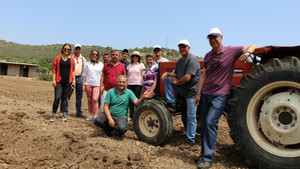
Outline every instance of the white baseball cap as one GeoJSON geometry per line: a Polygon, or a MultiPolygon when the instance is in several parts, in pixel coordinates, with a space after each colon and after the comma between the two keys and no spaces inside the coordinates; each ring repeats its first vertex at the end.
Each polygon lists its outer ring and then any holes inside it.
{"type": "Polygon", "coordinates": [[[75,43],[74,48],[78,47],[82,48],[80,44],[76,44],[75,43]]]}
{"type": "Polygon", "coordinates": [[[208,32],[208,33],[207,37],[211,35],[214,36],[222,35],[222,34],[219,28],[210,28],[208,32]]]}
{"type": "Polygon", "coordinates": [[[161,46],[160,45],[156,45],[152,48],[155,49],[156,48],[161,49],[161,46]]]}
{"type": "Polygon", "coordinates": [[[190,44],[188,40],[184,39],[182,40],[180,40],[178,46],[181,45],[190,46],[190,44]]]}

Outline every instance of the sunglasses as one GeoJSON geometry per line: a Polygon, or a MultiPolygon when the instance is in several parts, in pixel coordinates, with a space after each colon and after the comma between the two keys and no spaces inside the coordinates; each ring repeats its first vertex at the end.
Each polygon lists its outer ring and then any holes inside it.
{"type": "Polygon", "coordinates": [[[70,49],[69,48],[65,48],[62,50],[66,51],[70,51],[70,49]]]}
{"type": "Polygon", "coordinates": [[[98,56],[98,54],[91,54],[94,56],[98,56]]]}
{"type": "Polygon", "coordinates": [[[159,48],[156,48],[152,51],[157,52],[161,51],[160,50],[159,48]]]}
{"type": "Polygon", "coordinates": [[[134,55],[130,56],[133,58],[138,58],[140,56],[134,55]]]}

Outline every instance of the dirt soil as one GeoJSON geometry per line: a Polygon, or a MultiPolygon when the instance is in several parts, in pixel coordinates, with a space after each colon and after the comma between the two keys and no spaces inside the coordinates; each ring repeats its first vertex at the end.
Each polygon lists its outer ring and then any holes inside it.
{"type": "MultiPolygon", "coordinates": [[[[174,130],[173,135],[166,145],[162,147],[150,145],[144,142],[139,141],[133,129],[132,123],[129,121],[129,129],[125,136],[124,140],[120,140],[115,137],[104,138],[102,130],[94,125],[93,122],[80,118],[75,118],[75,100],[74,93],[71,99],[69,113],[67,122],[57,119],[52,124],[49,120],[51,114],[54,91],[50,82],[46,82],[21,78],[14,78],[0,77],[0,168],[75,168],[149,168],[196,168],[193,158],[199,155],[201,149],[199,133],[196,136],[196,143],[191,150],[180,151],[178,146],[184,142],[185,138],[184,130],[179,115],[173,117],[174,123],[174,130]]],[[[241,154],[234,149],[234,144],[229,135],[229,128],[225,117],[222,117],[219,124],[219,132],[213,167],[214,169],[225,168],[249,168],[241,154]]],[[[86,95],[84,93],[83,104],[84,115],[88,116],[86,95]]]]}

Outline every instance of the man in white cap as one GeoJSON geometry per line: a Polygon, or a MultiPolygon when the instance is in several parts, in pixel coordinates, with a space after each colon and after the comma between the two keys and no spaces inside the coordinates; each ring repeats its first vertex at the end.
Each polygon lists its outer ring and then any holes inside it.
{"type": "Polygon", "coordinates": [[[81,50],[82,48],[80,44],[75,44],[74,48],[74,52],[72,56],[74,58],[75,64],[75,74],[76,86],[75,84],[76,92],[76,116],[79,117],[83,118],[84,117],[81,109],[82,104],[82,100],[83,90],[82,91],[83,84],[83,80],[82,75],[84,68],[85,62],[86,64],[86,60],[81,54],[81,50]]]}
{"type": "Polygon", "coordinates": [[[186,100],[187,110],[187,119],[186,134],[187,138],[185,143],[179,146],[180,150],[188,149],[194,145],[197,123],[196,114],[197,110],[197,106],[193,103],[196,96],[197,91],[197,87],[200,76],[201,75],[200,64],[198,60],[194,55],[190,53],[190,45],[189,41],[184,39],[185,40],[180,40],[178,45],[181,56],[177,61],[176,66],[174,72],[166,72],[161,76],[162,80],[166,79],[165,80],[165,88],[167,103],[168,108],[172,107],[176,109],[176,100],[174,94],[173,87],[177,91],[179,95],[184,96],[186,100]]]}
{"type": "Polygon", "coordinates": [[[211,167],[213,159],[213,154],[215,150],[216,144],[218,126],[218,122],[222,114],[227,101],[227,97],[230,93],[232,84],[232,80],[235,64],[237,59],[240,59],[242,61],[246,61],[250,54],[254,52],[256,48],[256,45],[244,46],[233,47],[231,46],[225,47],[221,44],[223,37],[221,31],[217,28],[211,28],[208,33],[207,38],[212,49],[205,55],[204,62],[204,67],[199,81],[197,95],[195,99],[195,105],[199,106],[201,118],[201,155],[195,159],[196,164],[200,161],[197,167],[202,169],[211,167]]]}
{"type": "Polygon", "coordinates": [[[153,52],[155,56],[155,65],[158,69],[159,67],[159,63],[161,62],[165,62],[169,61],[169,60],[163,57],[162,56],[162,50],[161,46],[157,45],[156,44],[153,48],[153,52]]]}

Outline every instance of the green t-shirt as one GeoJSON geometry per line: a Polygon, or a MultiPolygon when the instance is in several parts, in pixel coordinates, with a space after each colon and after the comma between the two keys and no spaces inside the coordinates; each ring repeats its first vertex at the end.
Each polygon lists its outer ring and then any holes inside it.
{"type": "Polygon", "coordinates": [[[109,104],[109,108],[111,115],[120,117],[124,117],[127,118],[127,114],[128,110],[129,101],[133,101],[133,100],[137,99],[137,98],[132,91],[126,88],[122,94],[121,95],[117,92],[117,88],[113,88],[108,91],[106,96],[105,99],[104,103],[108,103],[109,104]]]}

